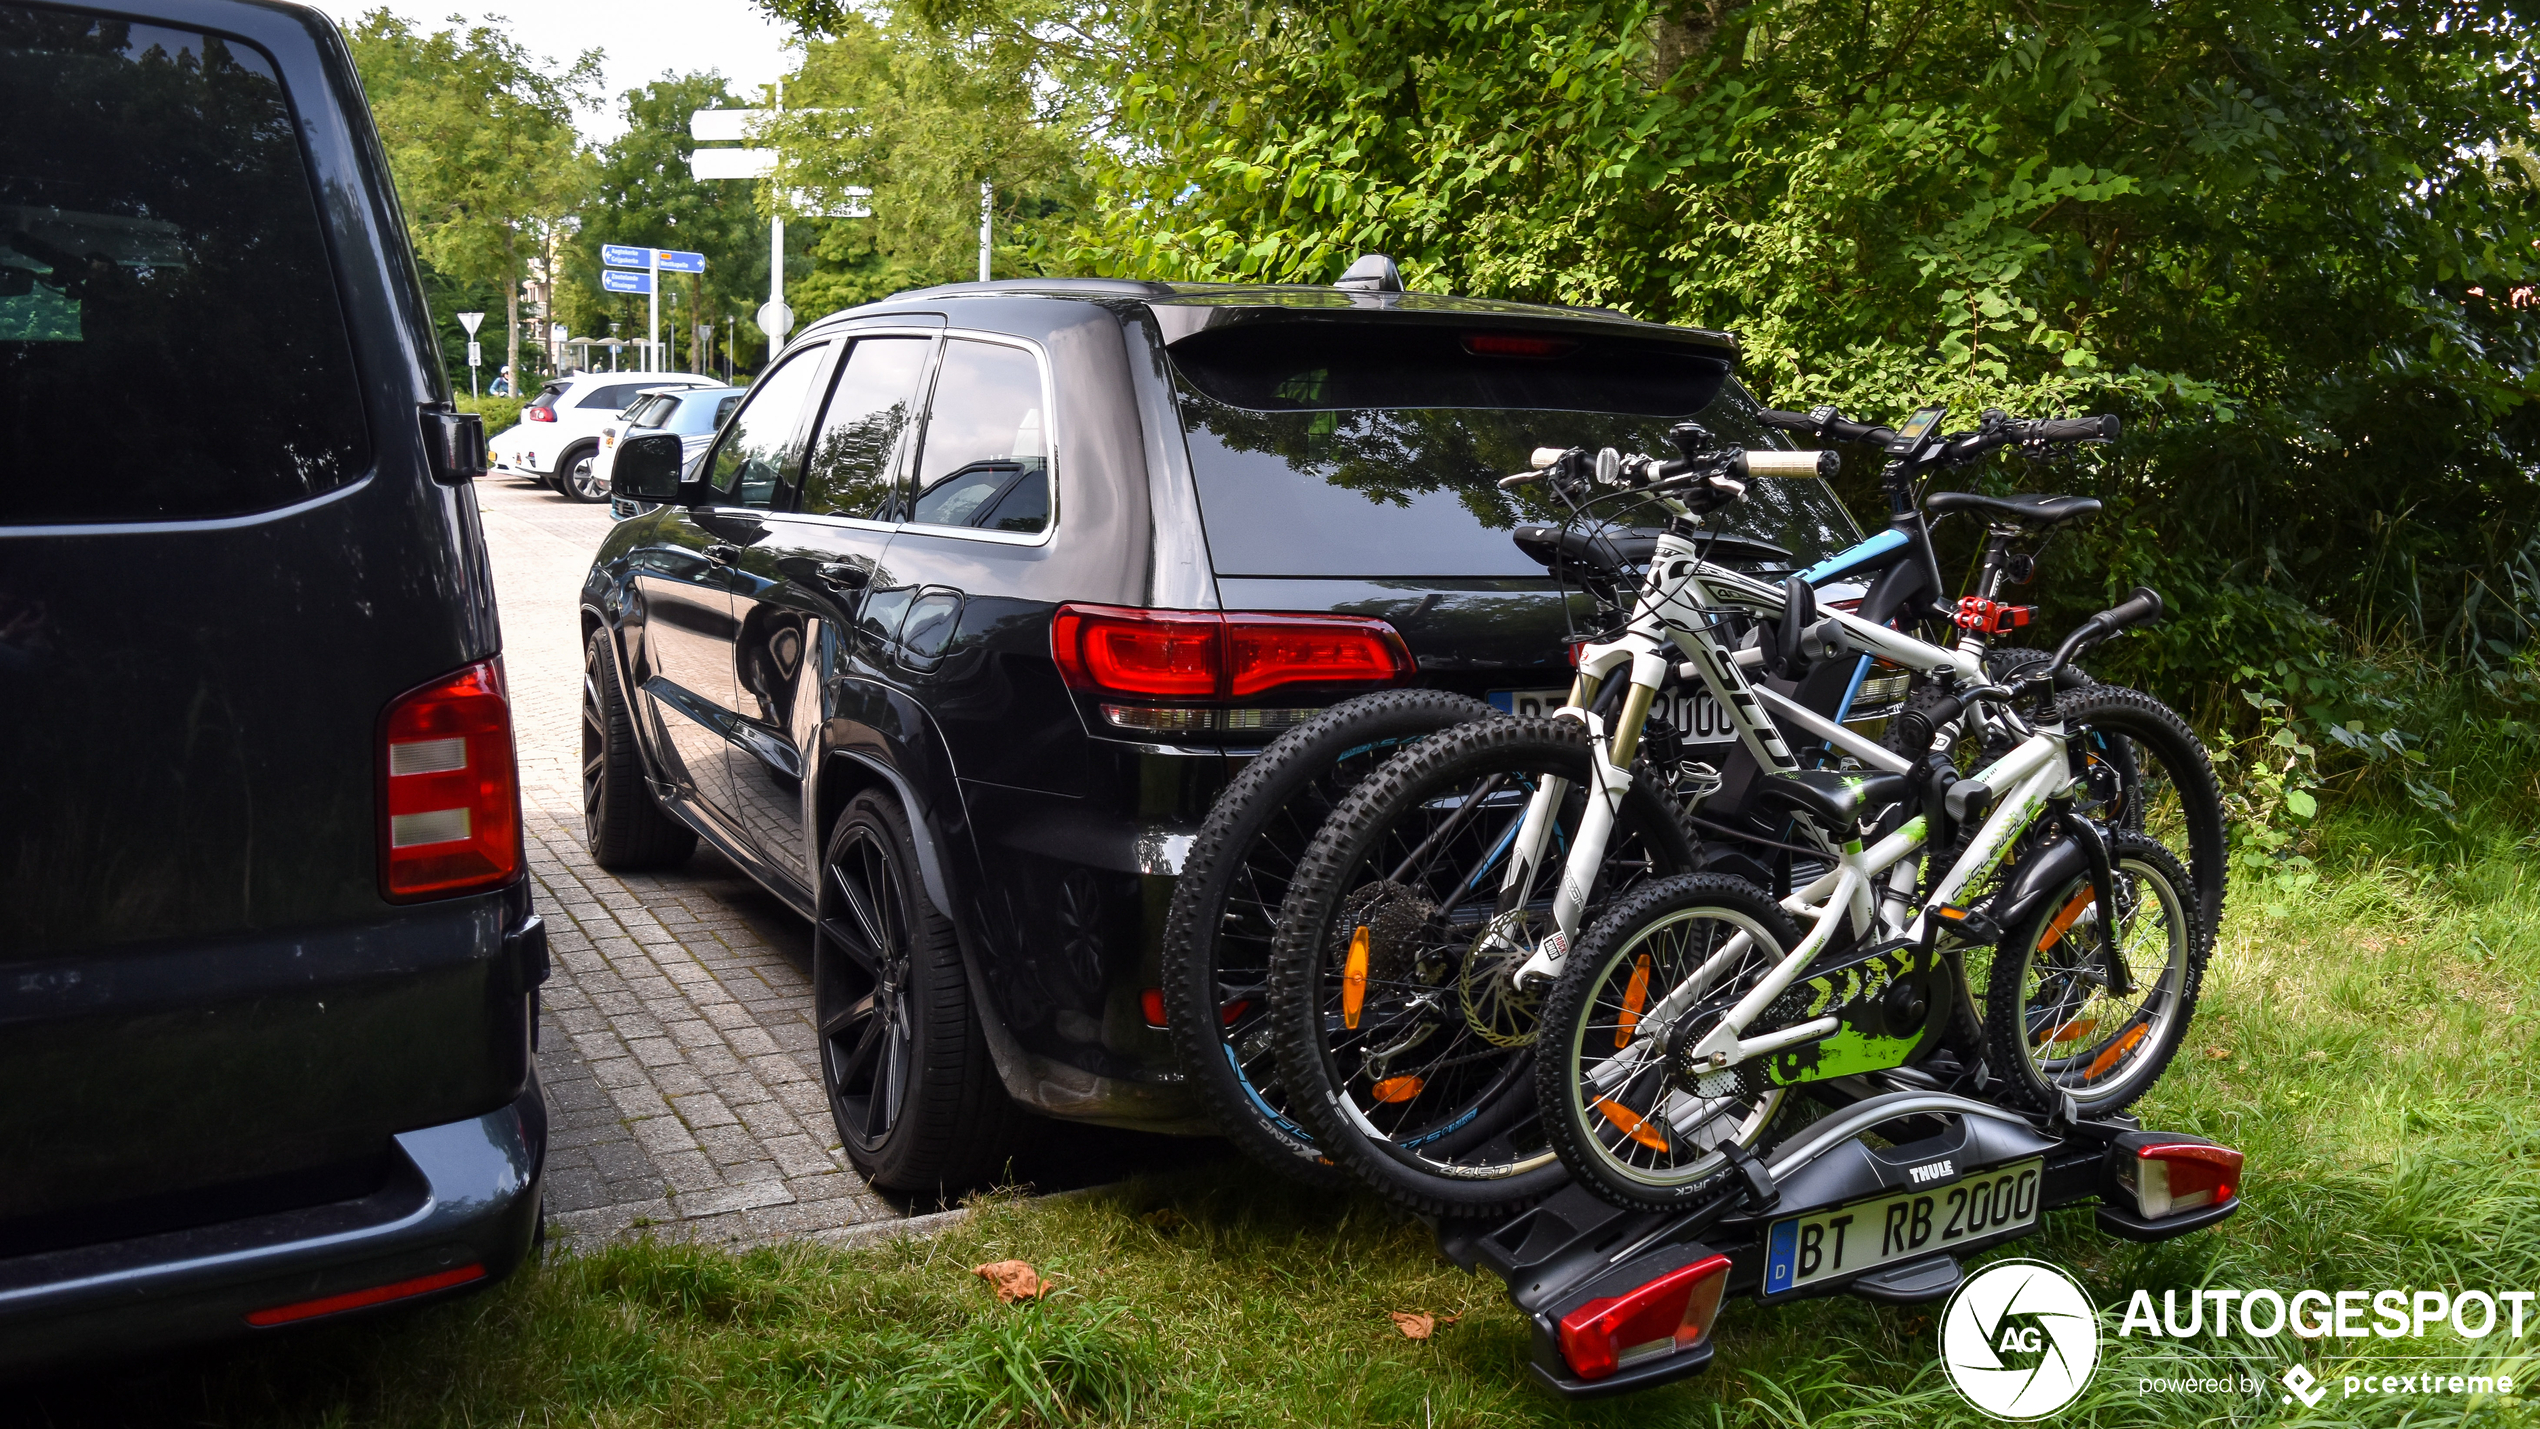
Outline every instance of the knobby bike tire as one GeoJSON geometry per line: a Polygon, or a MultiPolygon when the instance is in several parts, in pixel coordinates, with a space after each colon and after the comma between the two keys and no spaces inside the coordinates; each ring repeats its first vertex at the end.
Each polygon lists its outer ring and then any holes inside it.
{"type": "MultiPolygon", "coordinates": [[[[1570,779],[1574,802],[1593,755],[1584,729],[1574,720],[1502,717],[1438,734],[1396,758],[1344,799],[1308,848],[1281,911],[1272,972],[1272,1011],[1279,1070],[1296,1113],[1324,1153],[1388,1199],[1423,1214],[1475,1216],[1519,1211],[1565,1183],[1569,1175],[1535,1128],[1532,1048],[1534,1013],[1525,996],[1502,988],[1507,970],[1482,961],[1473,926],[1440,922],[1497,897],[1499,856],[1516,821],[1505,801],[1459,826],[1460,813],[1440,816],[1428,837],[1448,839],[1450,877],[1476,847],[1483,851],[1443,902],[1389,924],[1383,940],[1400,949],[1406,977],[1374,982],[1410,988],[1420,966],[1442,969],[1410,995],[1380,994],[1379,1022],[1408,1049],[1443,1030],[1447,1040],[1420,1073],[1371,1080],[1367,1095],[1396,1129],[1380,1131],[1350,1085],[1361,1072],[1393,1066],[1391,1051],[1368,1051],[1376,1030],[1360,1041],[1345,1072],[1333,1044],[1356,1024],[1333,961],[1335,925],[1354,897],[1375,923],[1423,902],[1422,890],[1393,881],[1424,856],[1404,829],[1439,793],[1498,773],[1509,778],[1504,797],[1513,799],[1531,776],[1570,779]],[[1357,875],[1368,858],[1401,863],[1394,873],[1363,881],[1357,875]],[[1452,1016],[1444,1009],[1449,988],[1457,989],[1452,1016]]],[[[1592,893],[1586,923],[1631,880],[1689,871],[1694,854],[1681,810],[1638,770],[1623,799],[1606,875],[1592,893]]],[[[1562,861],[1556,849],[1543,862],[1554,880],[1562,861]]]]}
{"type": "Polygon", "coordinates": [[[1298,859],[1345,794],[1401,750],[1446,728],[1495,717],[1498,711],[1478,700],[1443,690],[1384,691],[1347,701],[1282,734],[1250,762],[1221,793],[1182,861],[1163,932],[1162,981],[1169,1033],[1181,1066],[1225,1137],[1262,1165],[1320,1188],[1337,1189],[1350,1181],[1291,1114],[1276,1074],[1267,988],[1277,915],[1298,859]]]}

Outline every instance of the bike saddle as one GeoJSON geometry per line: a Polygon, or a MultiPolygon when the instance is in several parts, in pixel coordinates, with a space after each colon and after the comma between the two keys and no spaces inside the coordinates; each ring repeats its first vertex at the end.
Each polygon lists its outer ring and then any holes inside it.
{"type": "Polygon", "coordinates": [[[1963,510],[1982,511],[2023,525],[2050,527],[2095,516],[2104,505],[2098,498],[2076,495],[2024,494],[2000,497],[1971,492],[1935,492],[1927,496],[1923,504],[1927,512],[1937,515],[1963,510]]]}
{"type": "Polygon", "coordinates": [[[1908,775],[1882,772],[1869,773],[1822,770],[1805,770],[1770,775],[1757,783],[1753,796],[1768,806],[1806,815],[1831,837],[1841,841],[1857,837],[1861,818],[1910,797],[1915,787],[1908,775]]]}

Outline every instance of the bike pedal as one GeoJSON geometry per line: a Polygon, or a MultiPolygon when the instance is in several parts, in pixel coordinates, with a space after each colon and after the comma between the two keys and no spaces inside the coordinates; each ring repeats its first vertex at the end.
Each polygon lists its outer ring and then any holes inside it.
{"type": "Polygon", "coordinates": [[[1964,943],[1973,946],[1987,946],[1997,944],[2004,935],[2003,928],[1982,910],[1944,905],[1935,905],[1928,910],[1937,926],[1947,928],[1964,943]]]}

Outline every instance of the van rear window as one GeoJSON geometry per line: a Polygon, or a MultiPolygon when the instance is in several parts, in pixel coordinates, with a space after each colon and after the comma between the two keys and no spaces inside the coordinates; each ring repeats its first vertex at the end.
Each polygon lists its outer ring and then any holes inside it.
{"type": "Polygon", "coordinates": [[[0,161],[0,523],[20,525],[207,518],[251,513],[307,499],[356,480],[370,465],[370,442],[345,327],[296,127],[271,58],[238,40],[81,13],[0,3],[0,94],[12,95],[0,161]]]}

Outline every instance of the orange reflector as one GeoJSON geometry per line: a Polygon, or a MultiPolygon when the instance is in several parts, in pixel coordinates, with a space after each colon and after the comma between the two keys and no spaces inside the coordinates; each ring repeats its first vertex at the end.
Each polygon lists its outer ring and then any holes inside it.
{"type": "Polygon", "coordinates": [[[1142,991],[1140,1002],[1145,1021],[1150,1027],[1161,1028],[1169,1025],[1164,998],[1161,988],[1147,988],[1142,991]]]}
{"type": "Polygon", "coordinates": [[[2114,1041],[2094,1059],[2085,1070],[2085,1077],[2095,1079],[2112,1067],[2139,1043],[2149,1030],[2149,1023],[2138,1023],[2114,1041]]]}
{"type": "Polygon", "coordinates": [[[1633,1140],[1651,1149],[1664,1153],[1671,1149],[1665,1136],[1646,1119],[1619,1103],[1610,1099],[1600,1099],[1594,1103],[1594,1108],[1633,1140]]]}
{"type": "Polygon", "coordinates": [[[1636,1028],[1646,1004],[1651,963],[1650,957],[1644,953],[1638,959],[1626,987],[1620,1019],[1614,1041],[1615,1048],[1620,1049],[1627,1046],[1636,1028]]]}
{"type": "Polygon", "coordinates": [[[1344,1025],[1354,1031],[1359,1025],[1365,995],[1369,955],[1370,929],[1365,925],[1358,925],[1352,935],[1342,980],[1342,1004],[1344,1025]]]}
{"type": "Polygon", "coordinates": [[[482,1264],[470,1264],[381,1286],[251,1312],[244,1317],[251,1326],[266,1327],[287,1324],[417,1296],[482,1279],[486,1275],[482,1264]]]}
{"type": "Polygon", "coordinates": [[[2041,936],[2036,946],[2040,952],[2053,946],[2092,903],[2095,895],[2091,889],[2085,888],[2062,909],[2041,936]]]}
{"type": "Polygon", "coordinates": [[[1407,1075],[1384,1079],[1375,1083],[1372,1090],[1373,1097],[1379,1102],[1392,1103],[1405,1102],[1417,1096],[1424,1089],[1424,1079],[1418,1076],[1407,1075]]]}
{"type": "Polygon", "coordinates": [[[2098,1019],[2090,1018],[2069,1022],[2054,1030],[2046,1040],[2051,1044],[2057,1045],[2086,1039],[2098,1026],[2098,1019]]]}

